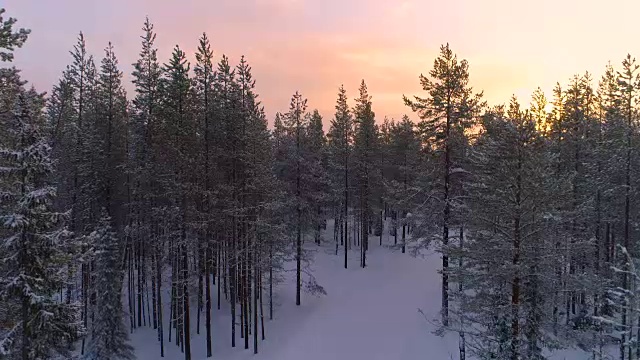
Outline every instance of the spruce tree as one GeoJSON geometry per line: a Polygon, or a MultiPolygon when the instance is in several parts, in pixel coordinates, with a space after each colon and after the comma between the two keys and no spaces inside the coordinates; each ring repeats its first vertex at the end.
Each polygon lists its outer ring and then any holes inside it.
{"type": "Polygon", "coordinates": [[[44,97],[33,90],[26,91],[16,69],[2,69],[0,73],[1,81],[2,104],[0,120],[0,129],[6,129],[6,138],[0,149],[0,223],[2,227],[0,231],[0,301],[3,305],[1,315],[3,324],[13,324],[8,328],[0,328],[0,355],[24,360],[49,358],[55,355],[69,356],[69,345],[78,339],[83,330],[79,317],[79,304],[74,301],[62,301],[57,292],[67,280],[61,271],[71,260],[68,251],[74,247],[72,236],[64,225],[67,214],[54,211],[53,207],[57,189],[50,183],[53,164],[50,156],[51,150],[42,130],[44,123],[43,115],[44,97]]]}

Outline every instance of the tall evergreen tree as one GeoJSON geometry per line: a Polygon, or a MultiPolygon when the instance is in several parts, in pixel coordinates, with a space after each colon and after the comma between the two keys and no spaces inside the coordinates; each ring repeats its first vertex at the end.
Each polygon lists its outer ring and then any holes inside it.
{"type": "Polygon", "coordinates": [[[356,183],[359,200],[359,206],[361,250],[361,267],[366,267],[366,253],[368,249],[368,245],[369,229],[373,213],[373,209],[377,204],[377,198],[375,195],[379,190],[380,181],[379,177],[379,173],[375,168],[377,163],[379,147],[378,129],[375,123],[375,115],[371,108],[372,104],[365,82],[362,80],[359,90],[359,96],[356,100],[356,104],[353,110],[354,120],[356,127],[354,139],[354,162],[356,174],[356,183]]]}
{"type": "Polygon", "coordinates": [[[324,221],[323,209],[327,202],[328,187],[329,183],[327,169],[326,138],[323,129],[322,118],[317,109],[315,110],[310,115],[306,137],[309,154],[309,160],[307,164],[309,167],[309,179],[312,183],[310,186],[310,202],[315,205],[310,216],[314,232],[314,240],[319,246],[321,242],[321,232],[324,221]]]}
{"type": "Polygon", "coordinates": [[[187,171],[193,166],[194,132],[195,130],[192,117],[192,95],[191,82],[189,75],[190,66],[183,51],[176,45],[169,63],[164,65],[164,75],[160,82],[160,91],[162,95],[162,122],[167,149],[166,160],[170,172],[167,185],[171,190],[169,201],[177,211],[175,234],[171,240],[173,277],[172,284],[173,288],[174,320],[177,332],[176,340],[184,351],[185,360],[191,359],[190,327],[189,266],[189,248],[190,217],[192,210],[191,182],[193,174],[187,171]]]}
{"type": "Polygon", "coordinates": [[[116,233],[112,229],[111,220],[105,210],[95,230],[89,236],[96,245],[95,254],[95,269],[96,315],[92,325],[91,338],[85,359],[135,359],[134,350],[129,343],[129,335],[124,322],[124,311],[122,303],[122,295],[124,273],[121,266],[122,252],[123,247],[119,243],[116,233]]]}
{"type": "MultiPolygon", "coordinates": [[[[136,237],[130,242],[139,249],[138,254],[149,254],[151,259],[151,279],[152,319],[153,327],[157,329],[160,346],[160,356],[164,357],[164,340],[162,291],[163,255],[162,217],[163,209],[159,175],[162,167],[159,147],[161,138],[159,132],[162,127],[160,122],[161,96],[159,86],[162,70],[157,58],[157,50],[154,45],[156,37],[153,25],[147,16],[142,28],[141,47],[138,59],[133,65],[132,77],[136,95],[133,100],[128,129],[128,162],[127,167],[129,179],[132,188],[128,195],[129,199],[127,225],[131,235],[136,237]]],[[[141,258],[144,268],[147,264],[141,258]]],[[[140,285],[140,276],[137,281],[140,285]]]]}
{"type": "Polygon", "coordinates": [[[306,209],[307,205],[303,198],[303,184],[304,140],[304,132],[307,125],[306,123],[307,117],[305,116],[307,105],[307,100],[302,97],[297,91],[292,97],[289,110],[285,118],[285,125],[290,136],[295,139],[292,157],[293,157],[293,172],[294,180],[291,188],[295,198],[296,217],[295,221],[296,241],[295,245],[296,251],[296,305],[301,305],[301,289],[302,285],[301,270],[302,252],[303,220],[303,213],[306,209]]]}
{"type": "MultiPolygon", "coordinates": [[[[469,84],[468,62],[464,60],[458,62],[457,57],[450,48],[448,44],[441,46],[439,57],[434,62],[433,68],[429,73],[431,79],[420,74],[420,82],[424,90],[428,93],[428,97],[424,98],[416,96],[412,100],[404,96],[404,102],[423,119],[424,135],[433,146],[442,151],[442,164],[439,168],[442,179],[442,216],[441,220],[442,226],[441,241],[443,246],[448,246],[452,215],[451,210],[452,206],[451,191],[453,178],[451,171],[456,160],[452,156],[454,150],[452,140],[456,133],[462,133],[471,127],[479,110],[485,104],[481,101],[482,93],[474,94],[469,84]]],[[[442,320],[445,326],[448,322],[449,292],[448,276],[449,258],[443,253],[442,262],[442,320]]]]}
{"type": "MultiPolygon", "coordinates": [[[[327,135],[330,155],[329,163],[331,169],[330,174],[334,190],[335,202],[338,206],[339,218],[344,224],[340,224],[341,230],[341,234],[344,236],[341,240],[344,247],[344,264],[345,270],[348,266],[348,258],[347,254],[348,244],[348,218],[349,196],[349,168],[351,147],[353,135],[353,125],[352,116],[347,103],[347,98],[346,91],[342,85],[338,92],[338,96],[335,108],[336,110],[334,117],[331,122],[331,126],[327,135]]],[[[334,226],[338,226],[337,222],[334,226]]]]}
{"type": "MultiPolygon", "coordinates": [[[[210,278],[213,252],[211,245],[211,237],[213,237],[212,210],[213,197],[211,196],[213,191],[212,167],[212,155],[216,154],[215,147],[213,116],[214,95],[213,88],[214,74],[212,61],[213,55],[208,37],[204,33],[200,39],[196,57],[197,62],[194,68],[194,79],[201,124],[200,126],[203,130],[203,154],[201,160],[204,176],[202,188],[204,195],[202,208],[204,244],[199,244],[200,261],[201,273],[199,277],[199,292],[202,293],[202,280],[204,275],[205,285],[204,293],[205,295],[206,339],[207,357],[212,357],[211,308],[211,282],[210,278]]],[[[199,302],[202,296],[198,295],[199,302]]],[[[199,305],[198,314],[200,310],[199,305]]]]}
{"type": "Polygon", "coordinates": [[[117,68],[118,63],[111,42],[105,50],[105,57],[103,58],[97,84],[98,101],[95,127],[98,139],[98,144],[93,144],[98,155],[97,162],[101,164],[97,178],[102,182],[100,191],[102,204],[116,225],[122,228],[123,220],[122,216],[124,212],[122,208],[123,203],[122,192],[123,177],[121,176],[126,154],[125,143],[127,119],[127,102],[122,82],[122,72],[117,68]]]}
{"type": "Polygon", "coordinates": [[[469,335],[467,344],[475,355],[481,358],[510,359],[542,359],[540,343],[550,341],[544,336],[551,322],[545,310],[545,294],[552,291],[554,285],[542,280],[551,278],[555,254],[549,244],[552,240],[554,220],[557,216],[556,206],[563,201],[561,195],[568,187],[565,179],[556,179],[545,174],[544,170],[554,165],[555,160],[545,139],[536,130],[537,123],[529,113],[521,111],[514,97],[506,115],[500,109],[489,112],[484,118],[482,124],[484,131],[478,139],[470,155],[472,177],[466,187],[470,197],[469,240],[459,254],[464,260],[463,266],[451,270],[455,281],[464,280],[465,290],[452,293],[457,305],[452,312],[456,315],[455,327],[469,335]],[[476,332],[468,329],[483,329],[476,332]]]}
{"type": "MultiPolygon", "coordinates": [[[[389,199],[395,212],[399,212],[401,217],[405,220],[406,215],[415,205],[412,194],[417,193],[417,183],[419,171],[421,146],[417,131],[412,121],[405,115],[400,122],[391,124],[389,131],[389,150],[388,154],[389,160],[387,185],[389,194],[389,199]]],[[[406,225],[406,221],[402,221],[402,252],[406,252],[406,238],[407,234],[406,225]]],[[[397,239],[394,232],[394,238],[397,239]]]]}
{"type": "Polygon", "coordinates": [[[0,327],[0,355],[23,360],[49,358],[55,355],[69,356],[69,345],[79,338],[83,329],[79,316],[79,304],[74,301],[64,301],[56,294],[66,280],[61,270],[71,261],[69,250],[73,248],[73,240],[64,223],[67,214],[56,212],[52,206],[57,190],[50,183],[53,163],[50,157],[51,150],[42,130],[44,101],[43,95],[24,88],[16,69],[0,69],[0,88],[2,95],[0,113],[0,129],[7,130],[0,152],[0,222],[0,238],[0,301],[2,305],[1,315],[3,324],[13,324],[8,328],[0,327]]]}

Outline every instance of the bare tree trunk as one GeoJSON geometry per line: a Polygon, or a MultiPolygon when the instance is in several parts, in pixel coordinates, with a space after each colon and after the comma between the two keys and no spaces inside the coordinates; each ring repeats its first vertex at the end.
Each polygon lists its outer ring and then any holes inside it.
{"type": "Polygon", "coordinates": [[[138,246],[137,257],[137,266],[138,264],[137,271],[137,313],[138,327],[142,327],[143,315],[143,298],[142,300],[143,290],[142,278],[143,268],[143,251],[142,244],[139,238],[136,242],[138,246]]]}
{"type": "Polygon", "coordinates": [[[170,315],[169,332],[168,341],[171,342],[172,330],[177,328],[176,323],[177,320],[176,315],[176,273],[177,267],[175,261],[174,250],[174,242],[172,238],[171,242],[168,255],[171,260],[171,288],[170,311],[170,315]]]}
{"type": "MultiPolygon", "coordinates": [[[[154,253],[152,255],[151,282],[152,304],[152,308],[153,328],[155,331],[158,327],[158,323],[160,319],[158,315],[157,300],[157,274],[155,270],[154,266],[157,267],[157,255],[154,249],[154,253]]],[[[151,228],[152,233],[155,233],[156,229],[152,223],[152,230],[151,228]]]]}
{"type": "Polygon", "coordinates": [[[225,267],[223,259],[226,256],[220,239],[217,240],[216,246],[217,248],[216,255],[218,259],[216,264],[218,277],[217,286],[217,309],[220,310],[221,306],[221,286],[223,281],[222,277],[226,279],[226,275],[225,267]]]}
{"type": "Polygon", "coordinates": [[[131,239],[128,235],[127,239],[128,247],[128,252],[127,256],[128,262],[128,300],[129,306],[131,331],[132,333],[136,326],[135,317],[135,292],[134,259],[134,247],[132,243],[131,239]]]}
{"type": "Polygon", "coordinates": [[[263,269],[259,270],[260,275],[259,276],[259,286],[260,306],[261,330],[262,340],[265,340],[265,333],[264,320],[263,299],[263,277],[262,270],[263,269]]]}
{"type": "MultiPolygon", "coordinates": [[[[191,360],[190,330],[190,314],[188,284],[189,275],[188,264],[188,254],[186,246],[186,243],[181,246],[183,246],[183,298],[184,316],[183,322],[184,328],[183,333],[183,337],[185,352],[185,360],[191,360]]],[[[184,226],[183,229],[183,242],[186,242],[186,236],[184,226]]]]}
{"type": "Polygon", "coordinates": [[[273,246],[272,242],[270,242],[269,247],[269,319],[273,321],[273,246]]]}
{"type": "MultiPolygon", "coordinates": [[[[88,264],[83,263],[81,267],[82,271],[82,280],[83,304],[82,319],[85,330],[88,326],[88,289],[89,273],[88,264]]],[[[85,343],[86,337],[83,337],[81,347],[81,354],[84,355],[85,351],[85,343]]]]}
{"type": "MultiPolygon", "coordinates": [[[[447,108],[445,134],[445,149],[444,153],[445,157],[444,178],[444,194],[443,199],[444,203],[443,234],[442,243],[445,248],[448,244],[449,234],[450,208],[449,192],[450,186],[450,174],[451,162],[450,145],[449,143],[450,139],[451,115],[451,99],[447,98],[447,108]]],[[[448,282],[448,256],[443,252],[442,259],[442,317],[444,327],[448,326],[449,321],[448,316],[449,309],[448,282]]]]}
{"type": "Polygon", "coordinates": [[[404,210],[402,213],[403,222],[402,227],[402,253],[405,253],[406,251],[406,231],[405,216],[406,212],[404,210]]]}
{"type": "Polygon", "coordinates": [[[334,231],[335,251],[335,255],[337,256],[339,252],[339,239],[337,238],[341,237],[339,230],[338,224],[341,224],[341,219],[339,219],[337,212],[340,210],[336,210],[336,214],[334,218],[334,231]]]}
{"type": "Polygon", "coordinates": [[[236,227],[236,219],[233,215],[232,237],[231,241],[233,242],[232,246],[233,254],[227,254],[227,264],[229,268],[230,279],[229,280],[229,287],[231,307],[231,325],[232,347],[235,347],[235,332],[236,310],[236,302],[237,304],[235,287],[236,277],[235,264],[231,264],[232,256],[236,255],[235,246],[235,242],[237,230],[236,227]]]}
{"type": "MultiPolygon", "coordinates": [[[[382,239],[384,231],[383,211],[381,207],[380,214],[380,232],[379,245],[382,246],[382,239]]],[[[381,199],[381,201],[381,206],[383,203],[381,199]]]]}
{"type": "Polygon", "coordinates": [[[200,334],[201,312],[203,305],[204,286],[203,279],[204,274],[203,274],[205,266],[203,263],[203,257],[204,255],[202,246],[201,241],[199,241],[198,248],[198,253],[197,257],[198,261],[197,264],[198,284],[197,307],[197,315],[196,334],[200,334]]]}
{"type": "MultiPolygon", "coordinates": [[[[466,360],[466,340],[464,331],[460,331],[459,334],[459,360],[466,360]]],[[[462,270],[463,264],[463,259],[462,252],[464,248],[464,226],[461,225],[460,230],[459,249],[460,247],[461,254],[459,258],[459,263],[458,265],[460,270],[462,270]]],[[[458,290],[461,294],[463,291],[463,279],[461,278],[458,284],[459,285],[458,290]]],[[[461,322],[460,327],[464,330],[464,316],[462,316],[460,322],[461,322]]]]}
{"type": "Polygon", "coordinates": [[[162,266],[161,253],[157,244],[156,251],[156,265],[157,287],[157,308],[158,322],[157,320],[158,328],[158,339],[160,343],[161,357],[164,357],[163,321],[162,310],[162,291],[161,293],[162,285],[162,266]]]}
{"type": "MultiPolygon", "coordinates": [[[[205,284],[205,301],[206,311],[205,315],[206,327],[206,345],[207,357],[211,357],[212,353],[211,312],[211,274],[209,257],[211,254],[209,245],[208,241],[205,250],[205,254],[204,267],[205,265],[204,274],[206,283],[205,284]]],[[[208,236],[204,238],[208,240],[208,236]]],[[[215,280],[215,274],[214,277],[215,280]]]]}
{"type": "MultiPolygon", "coordinates": [[[[253,281],[253,324],[254,354],[258,354],[258,294],[259,294],[257,269],[256,264],[258,259],[254,259],[253,264],[254,262],[253,281]]],[[[255,253],[253,257],[255,258],[255,253]]]]}
{"type": "MultiPolygon", "coordinates": [[[[512,289],[511,304],[512,308],[511,345],[511,360],[517,360],[520,358],[519,349],[519,331],[520,333],[519,320],[520,292],[520,277],[519,273],[516,273],[512,281],[512,289]]],[[[517,208],[514,220],[514,232],[513,247],[514,251],[513,260],[513,265],[516,270],[520,263],[520,240],[521,235],[520,222],[521,190],[522,184],[521,173],[522,163],[520,157],[518,160],[516,192],[516,200],[517,208]]]]}
{"type": "Polygon", "coordinates": [[[393,219],[394,238],[394,245],[397,245],[398,241],[398,226],[397,222],[398,218],[398,214],[397,210],[393,210],[393,216],[392,221],[393,219]]]}

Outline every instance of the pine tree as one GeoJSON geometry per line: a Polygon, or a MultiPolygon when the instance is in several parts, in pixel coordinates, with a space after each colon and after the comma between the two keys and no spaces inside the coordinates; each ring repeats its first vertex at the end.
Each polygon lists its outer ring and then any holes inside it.
{"type": "Polygon", "coordinates": [[[545,135],[550,132],[550,125],[548,120],[547,105],[548,103],[544,93],[541,88],[538,87],[533,93],[530,108],[530,112],[536,122],[536,126],[538,131],[545,135]]]}
{"type": "Polygon", "coordinates": [[[124,273],[121,266],[122,252],[123,247],[119,243],[116,233],[112,230],[111,219],[107,214],[105,210],[95,230],[89,236],[95,245],[95,287],[97,304],[96,305],[96,317],[92,324],[91,338],[85,359],[135,359],[134,350],[129,343],[129,335],[124,322],[124,312],[121,297],[123,286],[124,273]]]}
{"type": "Polygon", "coordinates": [[[483,117],[483,131],[471,151],[470,157],[472,177],[465,187],[470,200],[470,213],[465,247],[459,250],[459,254],[464,260],[462,267],[452,269],[452,280],[464,281],[464,290],[451,293],[457,305],[453,310],[456,328],[468,336],[467,344],[475,355],[481,358],[510,359],[542,359],[540,343],[550,343],[545,335],[552,324],[544,297],[557,285],[544,280],[552,278],[553,264],[558,256],[549,245],[553,240],[553,228],[558,218],[557,205],[564,201],[563,196],[568,188],[567,178],[548,177],[543,170],[553,166],[557,160],[547,142],[536,129],[537,123],[530,114],[521,110],[514,97],[506,115],[500,108],[492,111],[483,117]],[[475,332],[469,329],[483,329],[475,332]]]}
{"type": "MultiPolygon", "coordinates": [[[[442,232],[441,243],[446,247],[449,241],[449,232],[451,225],[451,194],[452,183],[451,172],[455,160],[452,156],[453,150],[452,140],[456,133],[463,133],[472,126],[477,113],[483,105],[481,101],[482,93],[473,94],[472,89],[468,84],[469,80],[468,65],[466,60],[459,61],[448,45],[441,46],[440,55],[434,62],[434,67],[429,73],[433,80],[421,75],[420,80],[423,89],[428,92],[429,97],[425,98],[414,96],[414,100],[404,97],[404,102],[423,119],[424,135],[437,148],[443,152],[443,163],[441,167],[442,185],[442,232]]],[[[443,253],[442,288],[442,316],[443,324],[448,325],[448,293],[449,289],[448,280],[448,274],[449,260],[447,255],[443,253]]]]}
{"type": "MultiPolygon", "coordinates": [[[[59,195],[55,205],[57,209],[67,209],[71,211],[69,225],[70,230],[74,233],[78,247],[69,249],[80,261],[67,264],[67,281],[65,285],[65,301],[71,302],[82,297],[83,306],[82,317],[86,327],[88,323],[89,299],[91,292],[89,281],[90,275],[90,248],[86,242],[86,237],[96,218],[97,202],[100,195],[101,183],[98,175],[101,164],[97,161],[101,148],[98,143],[96,124],[96,116],[98,104],[96,68],[92,58],[87,52],[84,37],[81,32],[71,54],[73,60],[63,73],[56,92],[61,95],[49,102],[48,120],[49,128],[55,130],[50,142],[53,147],[52,153],[57,164],[54,174],[58,187],[59,195]],[[80,269],[80,292],[75,287],[78,269],[80,269]]],[[[83,346],[81,352],[85,351],[83,346]]]]}
{"type": "MultiPolygon", "coordinates": [[[[215,72],[214,89],[216,95],[215,112],[215,121],[219,122],[220,136],[219,155],[216,163],[221,175],[221,188],[218,201],[224,206],[224,220],[222,226],[224,237],[222,261],[226,275],[221,278],[225,281],[222,288],[230,302],[231,324],[231,346],[236,347],[236,305],[239,299],[237,282],[238,278],[236,255],[238,240],[239,217],[237,213],[238,205],[238,174],[237,170],[239,157],[238,140],[240,133],[240,121],[238,121],[239,97],[240,90],[235,80],[235,72],[231,67],[227,57],[223,54],[215,72]]],[[[219,279],[218,296],[220,296],[220,277],[219,279]]],[[[218,298],[218,308],[220,308],[220,298],[218,298]]]]}
{"type": "MultiPolygon", "coordinates": [[[[212,154],[216,153],[214,149],[215,143],[213,117],[214,94],[213,89],[214,74],[212,61],[213,55],[208,37],[204,33],[200,39],[196,58],[197,62],[194,68],[194,78],[198,101],[204,135],[203,144],[202,168],[204,172],[203,187],[204,195],[202,209],[203,214],[204,240],[205,244],[201,244],[198,250],[201,256],[200,264],[202,273],[199,278],[199,291],[202,292],[202,279],[203,275],[206,282],[204,291],[205,295],[206,316],[206,339],[207,357],[212,357],[211,326],[211,283],[210,278],[211,268],[214,263],[211,258],[214,253],[211,247],[211,237],[213,237],[213,229],[212,207],[213,199],[211,195],[213,191],[212,166],[212,154]]],[[[200,309],[199,305],[198,314],[200,309]]]]}
{"type": "Polygon", "coordinates": [[[151,252],[151,288],[153,327],[157,328],[160,345],[160,356],[164,357],[164,340],[162,292],[163,239],[161,234],[162,212],[160,189],[161,182],[156,178],[162,165],[158,149],[160,137],[159,132],[161,128],[159,115],[160,105],[159,85],[161,74],[161,68],[157,58],[157,50],[154,46],[156,36],[153,25],[147,17],[142,28],[143,33],[139,58],[133,65],[134,69],[132,73],[136,95],[132,102],[133,107],[131,114],[129,128],[129,154],[127,167],[130,175],[130,182],[134,184],[131,196],[132,203],[128,205],[129,217],[127,224],[132,232],[137,231],[138,239],[137,243],[139,247],[143,246],[151,252]],[[149,241],[154,237],[157,241],[149,241]]]}
{"type": "Polygon", "coordinates": [[[306,137],[309,154],[309,161],[306,162],[309,167],[309,181],[313,183],[310,186],[310,202],[315,205],[315,213],[314,209],[310,210],[314,213],[310,214],[313,225],[315,242],[320,246],[322,225],[324,222],[323,208],[327,202],[328,184],[328,180],[326,151],[326,138],[323,129],[322,118],[318,110],[314,110],[310,116],[306,137]]]}
{"type": "Polygon", "coordinates": [[[17,48],[21,48],[25,43],[30,32],[30,29],[21,28],[14,32],[14,26],[17,21],[16,19],[11,17],[5,20],[2,15],[7,11],[3,8],[0,8],[0,61],[7,62],[11,62],[14,58],[13,51],[17,48]]]}
{"type": "MultiPolygon", "coordinates": [[[[390,202],[395,211],[399,212],[404,220],[409,210],[414,208],[416,204],[411,200],[416,192],[419,170],[419,166],[421,146],[417,131],[412,121],[405,115],[399,123],[390,123],[389,134],[388,155],[389,159],[387,184],[390,202]]],[[[406,222],[402,220],[402,252],[406,252],[406,222]]]]}
{"type": "MultiPolygon", "coordinates": [[[[276,190],[279,186],[272,169],[273,160],[271,150],[271,141],[264,110],[255,91],[255,82],[251,74],[251,68],[243,57],[236,69],[238,83],[244,94],[243,127],[243,133],[239,144],[242,149],[241,156],[241,167],[243,171],[243,208],[245,227],[245,235],[244,245],[246,250],[240,253],[243,265],[244,280],[242,285],[243,291],[243,311],[245,348],[249,348],[249,338],[252,331],[254,355],[258,352],[258,311],[261,315],[262,335],[264,340],[264,325],[262,304],[259,309],[258,299],[262,300],[262,286],[263,272],[267,266],[270,271],[274,265],[272,261],[273,245],[279,234],[273,230],[279,227],[279,221],[271,217],[271,213],[282,206],[279,198],[281,194],[276,190]]],[[[279,245],[276,250],[280,251],[279,245]]]]}
{"type": "Polygon", "coordinates": [[[103,58],[97,84],[97,91],[98,97],[96,123],[95,127],[99,143],[91,145],[96,146],[95,150],[98,154],[97,162],[101,164],[97,178],[102,182],[100,191],[102,204],[116,226],[122,227],[124,219],[122,219],[123,209],[122,188],[120,184],[124,183],[121,170],[124,164],[126,151],[125,144],[127,117],[127,103],[122,82],[122,72],[117,68],[118,63],[111,42],[105,50],[105,57],[103,58]]]}
{"type": "Polygon", "coordinates": [[[301,272],[302,252],[303,220],[303,213],[306,209],[306,204],[303,198],[303,189],[304,183],[302,183],[304,155],[303,141],[304,131],[307,125],[305,121],[306,117],[307,100],[302,98],[302,95],[297,92],[292,96],[289,112],[285,116],[285,125],[290,136],[295,139],[293,153],[293,160],[292,165],[294,177],[294,181],[291,187],[292,192],[295,196],[296,217],[295,221],[296,241],[296,305],[301,305],[301,291],[302,283],[301,272]]]}
{"type": "MultiPolygon", "coordinates": [[[[344,264],[345,270],[348,266],[348,258],[347,254],[348,244],[348,218],[349,196],[349,155],[352,142],[353,132],[353,124],[351,114],[347,102],[346,91],[342,85],[339,89],[337,102],[335,107],[336,111],[331,123],[330,129],[327,135],[330,155],[329,163],[330,165],[330,174],[334,191],[335,203],[340,207],[336,211],[340,213],[338,219],[342,219],[345,225],[340,225],[342,233],[344,237],[341,241],[344,247],[344,264]]],[[[336,241],[336,256],[338,250],[336,241]]],[[[334,226],[339,226],[336,222],[334,226]]]]}
{"type": "Polygon", "coordinates": [[[172,259],[172,277],[174,313],[173,321],[177,332],[176,343],[181,345],[187,360],[191,359],[190,328],[189,273],[189,240],[187,235],[190,231],[190,215],[192,211],[192,197],[190,193],[193,174],[186,171],[193,166],[194,132],[195,131],[192,116],[192,96],[191,81],[188,76],[190,67],[185,54],[177,45],[173,51],[170,61],[164,65],[164,76],[161,80],[159,85],[162,98],[162,123],[163,141],[166,141],[166,159],[169,171],[166,185],[170,188],[169,200],[177,211],[173,230],[175,235],[171,237],[172,259]]]}
{"type": "Polygon", "coordinates": [[[373,211],[373,207],[376,206],[376,192],[379,188],[379,172],[374,169],[377,162],[379,146],[378,141],[378,129],[375,123],[375,115],[371,108],[372,104],[365,82],[362,80],[359,91],[359,96],[356,100],[356,104],[353,110],[354,120],[356,127],[354,139],[354,161],[356,176],[356,183],[359,200],[360,225],[361,235],[361,267],[366,267],[366,254],[368,247],[369,228],[373,211]]]}
{"type": "MultiPolygon", "coordinates": [[[[620,286],[610,284],[609,296],[614,302],[614,308],[619,317],[613,319],[620,333],[620,359],[640,358],[640,348],[636,347],[640,325],[637,310],[633,302],[634,282],[632,263],[638,259],[636,241],[637,233],[631,224],[633,218],[637,215],[633,204],[636,199],[634,190],[638,160],[634,150],[639,139],[635,128],[637,123],[638,91],[640,87],[640,67],[632,56],[628,55],[622,62],[622,70],[617,72],[615,76],[617,81],[609,86],[608,108],[605,125],[605,136],[609,151],[608,170],[613,187],[611,202],[613,227],[622,237],[621,244],[609,246],[620,248],[620,254],[614,254],[613,273],[620,277],[620,286]]],[[[608,70],[604,77],[614,78],[608,70]]]]}

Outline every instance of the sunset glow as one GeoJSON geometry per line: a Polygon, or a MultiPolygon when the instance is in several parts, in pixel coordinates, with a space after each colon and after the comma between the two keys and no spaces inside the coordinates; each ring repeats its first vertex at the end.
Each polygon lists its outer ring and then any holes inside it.
{"type": "Polygon", "coordinates": [[[539,85],[550,99],[552,86],[557,82],[564,83],[576,72],[590,71],[597,82],[608,60],[617,65],[627,53],[639,54],[640,27],[634,26],[640,2],[629,0],[584,3],[576,0],[523,2],[508,0],[475,1],[471,0],[434,1],[332,0],[186,0],[182,1],[120,0],[101,2],[78,0],[43,1],[27,0],[4,0],[4,6],[20,21],[20,25],[33,30],[29,42],[18,52],[16,65],[24,70],[25,77],[42,90],[48,90],[71,59],[69,53],[79,31],[84,31],[91,53],[99,60],[108,41],[113,41],[122,69],[128,78],[139,50],[140,28],[147,14],[155,25],[160,58],[163,63],[176,43],[193,56],[198,37],[205,31],[211,39],[216,58],[226,53],[235,64],[243,53],[253,68],[259,94],[270,117],[277,111],[286,110],[291,94],[298,90],[309,99],[310,108],[318,108],[325,118],[332,116],[338,86],[344,84],[350,99],[354,99],[360,79],[365,79],[373,99],[373,108],[379,122],[385,116],[397,118],[411,111],[402,104],[402,94],[417,94],[421,91],[418,81],[419,74],[428,72],[441,44],[448,42],[459,57],[469,60],[472,86],[483,91],[489,104],[506,103],[513,93],[527,104],[533,90],[539,85]]]}

